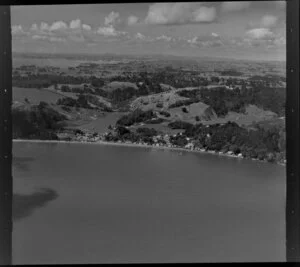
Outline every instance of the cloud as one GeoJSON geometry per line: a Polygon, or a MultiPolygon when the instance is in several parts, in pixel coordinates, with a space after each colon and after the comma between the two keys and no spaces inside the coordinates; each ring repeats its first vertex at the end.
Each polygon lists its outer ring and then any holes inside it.
{"type": "Polygon", "coordinates": [[[36,24],[32,24],[31,29],[30,27],[30,31],[38,31],[39,29],[38,25],[36,24]]]}
{"type": "Polygon", "coordinates": [[[64,42],[67,40],[64,38],[52,36],[40,35],[34,35],[33,34],[32,39],[37,40],[46,40],[52,42],[64,42]]]}
{"type": "Polygon", "coordinates": [[[75,19],[77,20],[73,20],[70,22],[70,26],[68,26],[72,29],[80,29],[81,27],[81,20],[79,19],[75,19]]]}
{"type": "Polygon", "coordinates": [[[173,38],[165,35],[160,35],[162,36],[159,36],[154,39],[159,40],[170,42],[172,39],[173,38]]]}
{"type": "Polygon", "coordinates": [[[214,37],[219,37],[219,35],[218,34],[213,32],[213,33],[210,34],[214,37]]]}
{"type": "Polygon", "coordinates": [[[274,33],[267,28],[257,28],[249,30],[246,33],[247,37],[251,38],[252,39],[268,39],[274,37],[274,33]]]}
{"type": "Polygon", "coordinates": [[[286,44],[286,37],[282,36],[277,38],[274,40],[274,45],[279,46],[285,46],[286,44]]]}
{"type": "Polygon", "coordinates": [[[212,22],[216,19],[216,11],[214,7],[206,7],[199,3],[193,2],[195,3],[158,3],[150,5],[147,15],[145,19],[145,23],[150,24],[156,24],[160,25],[169,24],[186,24],[191,23],[212,22]]]}
{"type": "Polygon", "coordinates": [[[91,29],[92,29],[90,25],[86,24],[82,24],[82,29],[87,31],[91,31],[91,29]]]}
{"type": "Polygon", "coordinates": [[[193,38],[189,39],[186,40],[189,45],[193,47],[219,47],[225,45],[219,36],[219,35],[214,34],[215,35],[210,35],[194,36],[193,38]]]}
{"type": "Polygon", "coordinates": [[[97,34],[105,36],[118,36],[127,34],[127,32],[119,31],[118,31],[111,25],[106,27],[99,27],[97,31],[97,34]]]}
{"type": "Polygon", "coordinates": [[[278,20],[279,19],[275,16],[271,15],[266,15],[262,17],[261,22],[261,26],[265,28],[269,28],[275,26],[278,20]]]}
{"type": "Polygon", "coordinates": [[[205,6],[201,7],[194,12],[193,13],[194,18],[193,19],[192,21],[197,22],[211,22],[215,20],[216,16],[216,11],[214,7],[203,7],[205,6]]]}
{"type": "Polygon", "coordinates": [[[106,26],[110,25],[114,25],[119,22],[120,22],[120,16],[118,12],[116,12],[112,11],[109,15],[105,17],[105,24],[106,26]]]}
{"type": "Polygon", "coordinates": [[[45,31],[43,30],[49,31],[50,30],[50,26],[46,23],[45,22],[41,22],[40,29],[40,30],[45,31]]]}
{"type": "Polygon", "coordinates": [[[135,38],[138,39],[142,40],[146,40],[146,36],[138,32],[138,33],[135,34],[135,38]]]}
{"type": "Polygon", "coordinates": [[[34,35],[33,34],[32,39],[37,40],[45,40],[49,37],[42,35],[34,35]]]}
{"type": "Polygon", "coordinates": [[[90,25],[86,24],[82,24],[81,20],[79,19],[75,19],[77,20],[72,20],[70,23],[69,29],[70,28],[72,30],[81,30],[90,31],[92,29],[90,25]]]}
{"type": "Polygon", "coordinates": [[[285,8],[286,6],[286,1],[274,1],[275,5],[279,8],[285,8]]]}
{"type": "Polygon", "coordinates": [[[54,42],[64,42],[67,40],[65,38],[57,37],[55,37],[51,36],[50,38],[49,36],[49,41],[54,42]]]}
{"type": "Polygon", "coordinates": [[[133,16],[129,16],[127,20],[128,25],[133,25],[137,23],[139,19],[137,18],[139,17],[133,16]]]}
{"type": "Polygon", "coordinates": [[[76,20],[71,20],[68,24],[63,21],[56,21],[49,25],[49,24],[45,22],[41,22],[39,26],[37,23],[32,24],[27,34],[31,39],[36,40],[41,40],[51,42],[68,42],[66,41],[78,42],[93,41],[96,35],[91,26],[87,24],[83,24],[80,19],[74,19],[76,20]]]}
{"type": "Polygon", "coordinates": [[[49,30],[51,31],[64,30],[68,29],[68,25],[65,22],[61,21],[57,21],[55,22],[50,26],[49,30]]]}
{"type": "Polygon", "coordinates": [[[251,4],[251,2],[245,1],[243,2],[223,2],[221,6],[221,10],[224,12],[229,12],[238,11],[249,8],[251,4]]]}
{"type": "Polygon", "coordinates": [[[24,28],[20,25],[14,25],[11,27],[11,31],[12,35],[24,35],[28,34],[22,29],[24,28]]]}
{"type": "Polygon", "coordinates": [[[68,37],[71,41],[78,42],[83,42],[85,41],[85,37],[81,34],[75,34],[73,35],[69,35],[68,37]]]}

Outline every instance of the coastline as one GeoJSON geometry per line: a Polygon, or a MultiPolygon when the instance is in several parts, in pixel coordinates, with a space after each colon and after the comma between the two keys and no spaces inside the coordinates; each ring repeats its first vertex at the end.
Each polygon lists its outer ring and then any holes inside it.
{"type": "MultiPolygon", "coordinates": [[[[13,142],[21,142],[42,143],[56,143],[77,144],[86,144],[103,145],[124,146],[129,147],[150,148],[154,148],[164,150],[171,150],[189,152],[208,154],[212,154],[218,156],[241,159],[245,159],[245,158],[227,154],[213,151],[197,150],[192,150],[184,148],[177,147],[155,146],[153,145],[128,143],[120,142],[97,141],[93,142],[85,141],[76,141],[54,140],[50,140],[28,139],[13,139],[13,142]]],[[[249,160],[262,162],[263,163],[269,163],[266,161],[256,159],[252,159],[250,158],[249,160]]],[[[286,167],[286,164],[277,162],[276,164],[279,165],[286,167]]]]}

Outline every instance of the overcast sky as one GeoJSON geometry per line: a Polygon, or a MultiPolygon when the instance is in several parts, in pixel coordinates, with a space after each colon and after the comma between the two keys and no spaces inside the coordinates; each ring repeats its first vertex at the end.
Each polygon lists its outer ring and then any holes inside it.
{"type": "Polygon", "coordinates": [[[110,4],[43,6],[16,6],[11,8],[12,23],[13,51],[22,52],[77,53],[88,53],[97,54],[107,53],[130,54],[169,54],[196,57],[223,57],[239,59],[266,60],[285,60],[286,54],[286,9],[284,1],[253,2],[231,2],[153,3],[110,4]]]}

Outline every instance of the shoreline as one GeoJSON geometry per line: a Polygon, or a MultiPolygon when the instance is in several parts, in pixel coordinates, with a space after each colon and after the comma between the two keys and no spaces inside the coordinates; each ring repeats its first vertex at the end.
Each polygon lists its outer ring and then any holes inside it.
{"type": "MultiPolygon", "coordinates": [[[[247,158],[239,157],[235,155],[231,155],[212,151],[194,150],[187,149],[185,148],[175,147],[157,146],[147,145],[128,143],[119,142],[97,141],[93,142],[85,141],[75,141],[53,140],[49,140],[29,139],[13,139],[13,142],[21,142],[42,143],[56,143],[77,144],[86,144],[103,145],[124,146],[128,147],[149,148],[153,148],[163,150],[171,150],[189,152],[200,153],[205,154],[209,154],[231,158],[243,159],[247,159],[247,158]]],[[[266,161],[248,158],[249,160],[256,161],[264,163],[269,163],[266,161]]],[[[286,167],[286,164],[277,162],[276,164],[279,165],[286,167]]]]}

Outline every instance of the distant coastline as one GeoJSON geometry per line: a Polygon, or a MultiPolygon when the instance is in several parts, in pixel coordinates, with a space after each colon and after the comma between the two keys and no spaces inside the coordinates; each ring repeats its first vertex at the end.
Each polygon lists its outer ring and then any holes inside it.
{"type": "MultiPolygon", "coordinates": [[[[100,141],[77,141],[55,140],[50,140],[28,139],[13,139],[13,142],[42,143],[50,143],[83,144],[105,145],[122,146],[130,147],[149,148],[154,148],[164,150],[172,150],[186,152],[190,152],[207,154],[211,154],[226,157],[244,159],[243,157],[240,157],[236,155],[230,155],[226,153],[217,152],[213,151],[205,151],[204,149],[194,150],[189,149],[185,148],[175,147],[160,146],[145,144],[139,144],[120,142],[111,142],[99,140],[100,141]]],[[[251,159],[251,160],[260,162],[267,163],[267,161],[255,159],[251,159]]],[[[276,165],[286,166],[286,163],[283,163],[277,162],[276,165]]]]}

